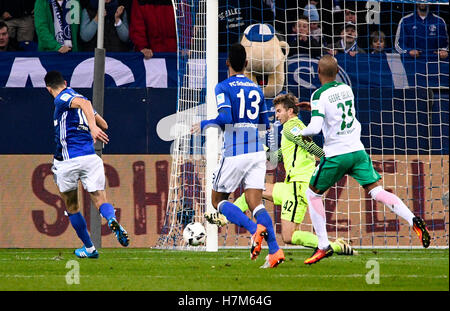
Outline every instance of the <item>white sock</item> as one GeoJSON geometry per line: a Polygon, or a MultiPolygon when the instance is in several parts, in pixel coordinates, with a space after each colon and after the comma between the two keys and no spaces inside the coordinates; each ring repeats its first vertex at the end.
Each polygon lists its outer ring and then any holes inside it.
{"type": "Polygon", "coordinates": [[[306,195],[308,203],[308,207],[310,216],[315,232],[318,237],[318,248],[323,250],[327,248],[330,244],[328,238],[326,228],[326,222],[325,209],[322,200],[322,195],[317,194],[308,188],[306,191],[306,195]]]}
{"type": "Polygon", "coordinates": [[[404,219],[408,222],[410,226],[413,226],[413,219],[415,216],[410,210],[402,201],[402,200],[395,195],[383,189],[382,186],[378,186],[373,188],[369,193],[373,199],[380,202],[384,204],[389,208],[396,214],[404,219]]]}

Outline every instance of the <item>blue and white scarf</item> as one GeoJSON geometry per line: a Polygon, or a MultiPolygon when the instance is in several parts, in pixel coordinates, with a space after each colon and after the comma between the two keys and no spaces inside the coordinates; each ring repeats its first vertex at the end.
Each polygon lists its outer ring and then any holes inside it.
{"type": "Polygon", "coordinates": [[[55,37],[58,42],[62,45],[72,47],[72,37],[69,20],[67,20],[70,16],[68,6],[70,9],[71,5],[67,5],[70,0],[63,0],[63,1],[60,7],[57,0],[49,0],[53,10],[54,23],[55,33],[55,37]]]}
{"type": "Polygon", "coordinates": [[[357,51],[358,49],[357,42],[355,41],[351,47],[347,48],[346,49],[346,45],[344,41],[345,40],[341,40],[340,42],[341,46],[344,50],[345,53],[347,53],[351,51],[357,51]]]}

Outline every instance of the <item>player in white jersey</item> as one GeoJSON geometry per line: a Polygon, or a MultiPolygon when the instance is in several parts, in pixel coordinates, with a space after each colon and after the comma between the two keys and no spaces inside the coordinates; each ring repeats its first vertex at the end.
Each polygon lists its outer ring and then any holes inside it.
{"type": "MultiPolygon", "coordinates": [[[[260,252],[263,238],[267,241],[269,251],[264,268],[274,268],[285,259],[283,250],[279,248],[273,226],[272,220],[262,203],[262,192],[264,187],[266,168],[266,158],[263,146],[263,139],[258,134],[258,130],[266,131],[269,126],[263,92],[256,84],[244,75],[244,70],[247,64],[245,47],[238,43],[234,43],[230,48],[226,63],[229,71],[229,78],[217,84],[215,89],[217,106],[219,114],[215,119],[205,120],[193,126],[192,133],[198,133],[206,127],[212,125],[219,125],[224,131],[224,140],[221,161],[213,175],[212,205],[231,222],[247,229],[252,235],[251,260],[256,259],[260,252]],[[229,194],[235,191],[242,182],[247,203],[257,222],[256,224],[251,220],[235,205],[228,201],[229,194]]],[[[214,223],[209,215],[205,215],[207,220],[214,223]]]]}
{"type": "Polygon", "coordinates": [[[324,144],[323,149],[325,154],[311,177],[309,188],[306,192],[308,202],[310,217],[319,240],[318,247],[310,258],[306,259],[304,264],[312,264],[334,254],[327,237],[325,211],[321,195],[347,174],[355,178],[362,187],[367,190],[373,199],[385,204],[395,213],[406,220],[420,238],[423,246],[427,248],[430,243],[430,236],[424,222],[420,217],[416,217],[397,196],[383,189],[379,182],[381,177],[373,167],[372,162],[363,145],[360,138],[361,126],[356,117],[354,98],[353,92],[349,86],[336,81],[338,70],[337,60],[332,55],[326,55],[320,59],[318,69],[319,78],[322,86],[311,95],[311,111],[312,115],[310,123],[305,129],[299,131],[298,135],[305,136],[310,136],[318,134],[322,131],[324,138],[324,144]]]}
{"type": "Polygon", "coordinates": [[[80,258],[98,258],[99,254],[92,242],[88,232],[86,222],[79,210],[78,197],[78,180],[80,180],[84,188],[89,192],[91,199],[102,215],[107,221],[108,225],[115,234],[121,246],[128,246],[129,242],[128,234],[118,222],[115,216],[114,207],[107,201],[105,189],[105,177],[103,161],[95,152],[93,144],[97,139],[106,144],[110,140],[104,131],[108,127],[106,121],[94,111],[91,102],[69,87],[59,71],[49,71],[44,78],[47,90],[54,98],[55,109],[54,114],[55,141],[56,145],[52,169],[55,182],[65,203],[69,219],[78,236],[84,245],[74,251],[75,255],[80,258]]]}

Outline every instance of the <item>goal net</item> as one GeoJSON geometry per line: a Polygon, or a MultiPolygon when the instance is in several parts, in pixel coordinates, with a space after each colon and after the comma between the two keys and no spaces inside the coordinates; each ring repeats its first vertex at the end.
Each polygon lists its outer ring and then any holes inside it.
{"type": "MultiPolygon", "coordinates": [[[[222,80],[227,77],[225,62],[227,47],[243,39],[249,26],[256,24],[267,24],[263,31],[275,32],[276,44],[250,55],[246,74],[254,78],[263,89],[269,108],[273,98],[281,92],[291,92],[302,101],[309,101],[311,95],[320,85],[317,73],[318,58],[328,53],[335,55],[340,69],[337,79],[350,85],[354,92],[357,117],[362,125],[362,141],[382,178],[381,182],[384,188],[397,194],[412,211],[426,221],[432,239],[431,245],[435,247],[448,247],[449,135],[449,75],[448,36],[445,22],[448,18],[448,1],[314,1],[260,0],[254,1],[218,0],[218,9],[207,11],[207,1],[179,0],[173,2],[177,20],[178,42],[178,114],[173,130],[172,162],[169,195],[164,226],[157,247],[186,247],[182,239],[182,230],[187,223],[194,221],[205,223],[203,214],[209,207],[207,201],[210,194],[208,168],[216,166],[222,138],[216,134],[191,135],[189,131],[191,125],[207,117],[207,87],[209,81],[222,80]],[[207,66],[207,16],[217,23],[218,31],[218,65],[207,66]],[[205,147],[208,139],[217,141],[218,148],[212,151],[205,147]],[[208,152],[216,153],[216,157],[208,157],[208,152]]],[[[328,231],[330,240],[340,237],[349,241],[356,247],[369,247],[401,248],[420,247],[420,242],[407,223],[381,204],[375,202],[355,180],[345,176],[324,195],[328,231]]],[[[218,229],[218,247],[249,247],[250,235],[242,228],[230,224],[218,229]]],[[[279,245],[286,247],[281,238],[281,207],[267,201],[263,203],[274,221],[279,245]]],[[[274,183],[284,181],[285,173],[282,163],[268,163],[266,182],[274,183]]],[[[313,231],[308,212],[299,229],[306,231],[313,231]]],[[[301,110],[299,116],[306,125],[310,122],[310,112],[301,110]]],[[[230,200],[237,198],[244,190],[238,189],[230,195],[230,200]]],[[[322,147],[322,136],[313,138],[322,147]]]]}

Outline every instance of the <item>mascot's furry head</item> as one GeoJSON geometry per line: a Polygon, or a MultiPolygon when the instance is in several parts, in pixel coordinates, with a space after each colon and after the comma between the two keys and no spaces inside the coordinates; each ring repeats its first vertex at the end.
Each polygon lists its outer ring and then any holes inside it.
{"type": "Polygon", "coordinates": [[[245,47],[247,55],[248,64],[245,70],[245,75],[263,88],[265,98],[273,98],[282,90],[285,79],[285,61],[289,52],[289,45],[284,41],[279,41],[272,26],[267,24],[254,24],[247,27],[241,40],[241,44],[245,47]],[[282,49],[285,49],[284,54],[282,49]]]}

